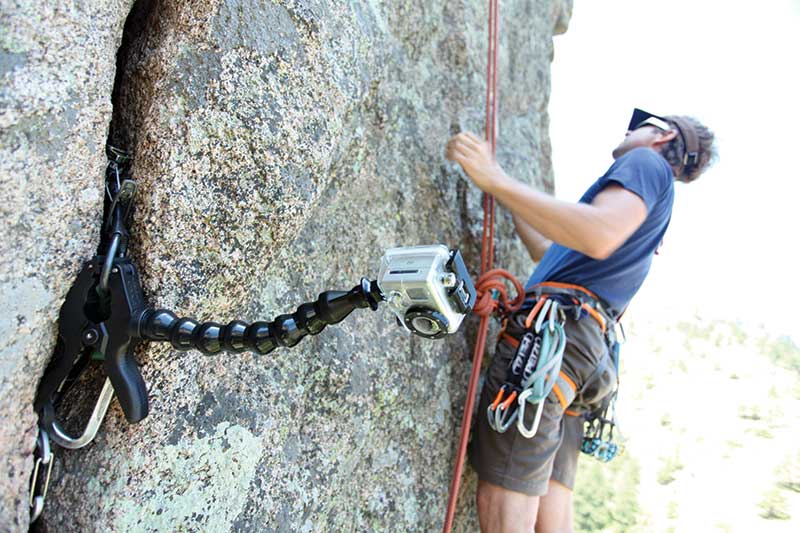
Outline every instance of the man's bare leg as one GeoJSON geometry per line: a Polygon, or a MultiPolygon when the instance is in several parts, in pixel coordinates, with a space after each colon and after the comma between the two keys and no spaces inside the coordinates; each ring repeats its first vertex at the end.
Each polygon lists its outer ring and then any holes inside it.
{"type": "Polygon", "coordinates": [[[530,496],[479,480],[477,492],[477,505],[480,525],[482,533],[531,533],[536,523],[539,500],[539,496],[530,496]]]}
{"type": "Polygon", "coordinates": [[[548,491],[546,495],[541,497],[538,515],[536,522],[536,533],[573,533],[573,495],[572,491],[564,485],[556,481],[551,479],[548,485],[548,491]]]}

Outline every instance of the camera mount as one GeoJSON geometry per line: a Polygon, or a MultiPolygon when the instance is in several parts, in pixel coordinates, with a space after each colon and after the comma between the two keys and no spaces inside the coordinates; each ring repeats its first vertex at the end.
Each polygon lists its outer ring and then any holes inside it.
{"type": "MultiPolygon", "coordinates": [[[[326,326],[339,323],[359,307],[377,310],[379,303],[385,300],[381,280],[389,287],[405,287],[409,282],[405,278],[392,284],[386,271],[375,281],[364,278],[349,291],[328,291],[321,293],[315,301],[301,304],[293,313],[280,315],[271,321],[246,322],[236,319],[224,325],[216,322],[200,322],[192,318],[181,318],[168,309],[153,309],[146,305],[137,268],[127,252],[129,234],[125,224],[136,190],[135,184],[129,177],[130,158],[127,153],[108,146],[109,164],[106,173],[106,192],[105,219],[99,253],[83,265],[60,310],[58,340],[54,354],[40,383],[34,403],[35,411],[39,414],[41,431],[64,448],[77,449],[93,441],[115,392],[127,420],[136,424],[148,415],[149,407],[146,387],[133,353],[140,341],[168,342],[177,350],[195,349],[209,356],[222,352],[240,353],[247,350],[266,355],[279,347],[294,347],[306,336],[319,334],[326,326]],[[91,360],[102,360],[107,378],[91,416],[81,436],[71,437],[61,426],[56,415],[58,405],[91,360]]],[[[406,318],[411,331],[421,336],[436,338],[456,331],[464,315],[470,312],[476,300],[475,290],[460,253],[438,246],[395,248],[386,253],[413,254],[425,285],[439,295],[419,303],[406,318]],[[450,316],[450,326],[443,325],[435,332],[414,326],[429,317],[450,316]]],[[[402,292],[394,291],[395,300],[403,300],[402,292]]],[[[397,315],[400,303],[394,301],[393,308],[397,315]]],[[[394,263],[383,258],[387,267],[394,263]]]]}

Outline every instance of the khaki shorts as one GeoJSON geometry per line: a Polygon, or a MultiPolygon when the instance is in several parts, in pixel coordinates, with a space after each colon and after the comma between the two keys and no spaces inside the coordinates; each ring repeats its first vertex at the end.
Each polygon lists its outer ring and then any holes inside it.
{"type": "MultiPolygon", "coordinates": [[[[470,445],[470,461],[480,479],[507,489],[533,496],[546,495],[549,480],[554,479],[569,488],[573,488],[583,434],[583,413],[595,409],[606,396],[612,392],[616,383],[616,372],[599,324],[589,316],[577,321],[569,316],[565,325],[567,341],[561,369],[562,387],[555,387],[546,399],[537,433],[529,440],[518,433],[515,423],[504,433],[498,433],[488,426],[486,411],[507,377],[507,369],[516,351],[515,342],[508,340],[507,335],[519,340],[523,333],[527,311],[511,316],[487,372],[478,407],[476,432],[470,445]]],[[[529,405],[525,413],[525,425],[530,428],[537,408],[529,405]]]]}

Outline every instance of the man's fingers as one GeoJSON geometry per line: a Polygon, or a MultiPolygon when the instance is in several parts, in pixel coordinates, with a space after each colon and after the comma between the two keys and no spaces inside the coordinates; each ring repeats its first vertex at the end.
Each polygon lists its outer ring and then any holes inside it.
{"type": "Polygon", "coordinates": [[[481,140],[479,139],[473,134],[469,132],[463,132],[457,136],[459,142],[471,150],[475,151],[480,150],[481,146],[481,140]]]}
{"type": "Polygon", "coordinates": [[[450,138],[447,144],[448,146],[455,145],[462,145],[466,146],[474,144],[471,140],[462,133],[457,135],[450,138]]]}
{"type": "Polygon", "coordinates": [[[460,138],[453,138],[451,141],[451,146],[460,150],[466,154],[472,153],[477,151],[478,147],[472,142],[462,137],[460,138]]]}
{"type": "Polygon", "coordinates": [[[470,142],[477,147],[483,145],[485,141],[477,136],[471,132],[464,132],[464,134],[465,138],[469,139],[470,142]]]}
{"type": "Polygon", "coordinates": [[[446,158],[457,163],[462,164],[469,157],[465,153],[457,148],[451,148],[447,150],[446,158]]]}
{"type": "Polygon", "coordinates": [[[459,164],[463,167],[464,163],[480,155],[484,150],[484,141],[473,134],[469,132],[462,132],[449,139],[446,145],[446,158],[459,164]]]}

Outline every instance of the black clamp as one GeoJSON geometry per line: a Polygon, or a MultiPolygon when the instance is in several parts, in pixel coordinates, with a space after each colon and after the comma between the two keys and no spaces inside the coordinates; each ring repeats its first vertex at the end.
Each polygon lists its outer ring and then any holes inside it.
{"type": "Polygon", "coordinates": [[[289,347],[297,345],[305,336],[319,334],[326,326],[343,321],[356,307],[376,309],[383,298],[377,282],[364,278],[351,291],[328,291],[321,293],[316,301],[300,305],[294,313],[281,315],[269,322],[247,323],[236,319],[225,325],[213,322],[200,323],[192,318],[179,318],[170,310],[150,308],[146,305],[137,268],[127,253],[128,233],[125,223],[136,188],[128,173],[130,158],[125,152],[108,147],[109,163],[106,174],[106,217],[101,238],[102,252],[83,265],[60,310],[58,340],[55,352],[40,383],[33,406],[40,417],[40,428],[62,447],[81,448],[94,438],[112,398],[116,394],[126,418],[131,423],[139,422],[149,414],[147,389],[133,354],[137,344],[142,341],[168,342],[178,350],[196,349],[208,355],[224,351],[236,353],[248,350],[265,355],[280,346],[289,347]],[[89,421],[80,437],[71,437],[60,424],[55,413],[60,401],[92,359],[102,361],[107,378],[89,421]]]}

